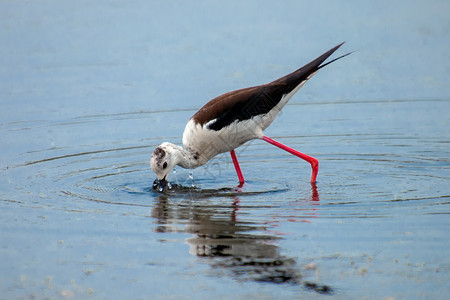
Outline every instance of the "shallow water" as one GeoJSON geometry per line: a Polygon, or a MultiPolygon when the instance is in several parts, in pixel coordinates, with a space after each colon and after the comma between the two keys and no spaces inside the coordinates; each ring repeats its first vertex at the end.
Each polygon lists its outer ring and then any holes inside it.
{"type": "MultiPolygon", "coordinates": [[[[292,70],[292,64],[315,57],[324,49],[306,42],[312,39],[306,34],[291,45],[302,49],[311,44],[311,56],[288,52],[283,58],[262,50],[249,57],[243,51],[291,27],[288,9],[262,6],[255,17],[253,1],[237,12],[231,7],[212,6],[216,16],[239,14],[236,25],[230,27],[208,16],[187,25],[181,21],[190,16],[159,3],[155,6],[174,15],[173,22],[152,31],[162,20],[152,15],[153,5],[128,6],[123,3],[95,4],[91,10],[75,9],[75,4],[59,4],[59,14],[44,14],[45,6],[14,2],[1,9],[22,17],[2,17],[2,39],[12,42],[3,65],[0,161],[0,294],[7,299],[38,298],[152,299],[165,298],[244,298],[283,299],[300,298],[385,299],[446,298],[449,294],[450,203],[449,96],[440,48],[427,61],[427,67],[439,61],[431,75],[424,66],[421,78],[394,67],[380,77],[380,60],[402,63],[403,55],[413,56],[429,49],[426,43],[394,58],[377,48],[359,51],[321,71],[293,99],[266,133],[270,137],[319,159],[320,165],[317,185],[310,185],[310,165],[262,141],[253,141],[235,150],[247,183],[240,188],[229,154],[223,154],[192,172],[178,168],[171,175],[172,189],[162,195],[151,190],[155,176],[148,166],[151,151],[164,140],[179,143],[186,121],[207,100],[225,91],[268,81],[292,70]],[[267,29],[264,38],[245,42],[254,25],[239,17],[241,13],[267,29]],[[216,33],[233,44],[219,42],[202,49],[203,41],[212,41],[216,33]],[[124,27],[110,29],[109,19],[121,20],[124,27]],[[231,52],[216,59],[224,48],[231,52]]],[[[406,31],[408,17],[397,16],[390,30],[405,34],[405,42],[391,46],[399,52],[418,35],[438,44],[447,33],[424,16],[427,12],[438,20],[437,8],[429,6],[405,16],[421,16],[414,25],[423,31],[406,31]]],[[[369,21],[363,31],[329,17],[338,25],[323,40],[334,40],[342,29],[362,44],[382,31],[367,7],[356,6],[361,14],[347,13],[369,21]],[[362,31],[370,36],[361,41],[362,31]]],[[[333,17],[336,7],[329,3],[323,13],[333,17]]]]}
{"type": "MultiPolygon", "coordinates": [[[[77,143],[74,147],[28,150],[17,157],[17,162],[2,169],[2,286],[13,298],[32,295],[49,296],[72,294],[81,297],[92,294],[100,298],[112,296],[125,297],[208,295],[231,297],[230,291],[238,296],[291,297],[295,295],[336,294],[345,297],[370,292],[373,297],[439,297],[446,289],[449,273],[448,252],[448,222],[450,191],[448,185],[450,161],[446,127],[439,115],[450,108],[450,101],[378,101],[370,102],[326,103],[289,105],[271,132],[278,140],[316,156],[321,163],[317,186],[311,186],[309,165],[259,140],[239,148],[237,154],[248,183],[238,189],[236,175],[228,155],[220,156],[192,173],[179,168],[171,176],[174,187],[164,195],[151,191],[153,176],[147,163],[151,151],[159,142],[157,138],[129,144],[127,134],[116,135],[113,143],[77,143]],[[303,135],[280,135],[300,115],[320,115],[321,128],[328,128],[326,135],[318,127],[303,135]],[[421,125],[416,127],[408,120],[420,118],[414,114],[421,115],[421,125]],[[367,110],[378,117],[367,122],[367,110]]],[[[32,126],[28,122],[4,124],[2,135],[13,134],[25,149],[51,128],[55,128],[53,138],[61,138],[68,133],[85,135],[84,141],[95,140],[99,130],[121,123],[120,128],[130,128],[141,122],[151,123],[155,118],[167,118],[173,114],[181,120],[194,111],[168,111],[164,112],[138,112],[124,116],[106,115],[53,122],[40,121],[32,126]],[[97,130],[87,130],[96,123],[97,130]]]]}

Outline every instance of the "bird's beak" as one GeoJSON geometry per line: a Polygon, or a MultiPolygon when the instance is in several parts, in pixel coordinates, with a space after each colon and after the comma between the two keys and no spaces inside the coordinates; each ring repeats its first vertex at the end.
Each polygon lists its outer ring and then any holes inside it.
{"type": "Polygon", "coordinates": [[[165,176],[163,179],[159,180],[158,178],[154,180],[153,185],[153,190],[155,190],[161,193],[164,192],[165,189],[167,185],[167,181],[165,176]]]}

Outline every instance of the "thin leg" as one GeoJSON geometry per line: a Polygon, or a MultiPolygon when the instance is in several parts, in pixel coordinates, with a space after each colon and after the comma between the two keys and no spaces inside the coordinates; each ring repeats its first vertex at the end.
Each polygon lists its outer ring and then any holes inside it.
{"type": "Polygon", "coordinates": [[[230,152],[233,162],[239,181],[240,185],[243,185],[245,182],[243,175],[238,162],[236,155],[234,150],[230,151],[230,152]]]}
{"type": "Polygon", "coordinates": [[[312,168],[311,183],[315,183],[316,181],[317,176],[319,167],[319,163],[318,160],[312,157],[302,153],[298,151],[280,143],[266,136],[263,136],[263,140],[286,151],[310,163],[312,168]]]}

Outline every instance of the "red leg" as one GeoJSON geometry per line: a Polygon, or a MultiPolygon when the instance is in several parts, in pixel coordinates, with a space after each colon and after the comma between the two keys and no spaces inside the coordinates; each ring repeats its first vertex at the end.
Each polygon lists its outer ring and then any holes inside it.
{"type": "Polygon", "coordinates": [[[298,151],[280,143],[266,136],[263,136],[263,140],[286,151],[310,163],[312,168],[311,183],[315,183],[316,181],[317,176],[319,167],[319,163],[318,160],[312,157],[302,153],[298,151]]]}
{"type": "Polygon", "coordinates": [[[243,175],[238,162],[236,155],[234,150],[230,151],[230,152],[233,162],[239,181],[240,185],[243,185],[245,182],[243,175]]]}

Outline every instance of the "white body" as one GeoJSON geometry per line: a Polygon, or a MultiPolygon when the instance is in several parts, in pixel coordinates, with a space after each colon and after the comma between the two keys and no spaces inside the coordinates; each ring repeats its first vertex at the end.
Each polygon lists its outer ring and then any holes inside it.
{"type": "Polygon", "coordinates": [[[192,119],[188,122],[185,128],[182,141],[185,148],[195,150],[199,155],[198,164],[189,167],[194,168],[209,162],[208,161],[213,157],[221,153],[228,152],[235,149],[250,140],[263,138],[263,131],[273,122],[280,111],[288,102],[293,95],[303,86],[306,81],[305,80],[289,93],[283,96],[279,103],[271,110],[266,114],[256,116],[247,120],[240,121],[236,121],[218,131],[208,129],[207,126],[216,120],[212,120],[204,125],[198,124],[192,119]]]}

